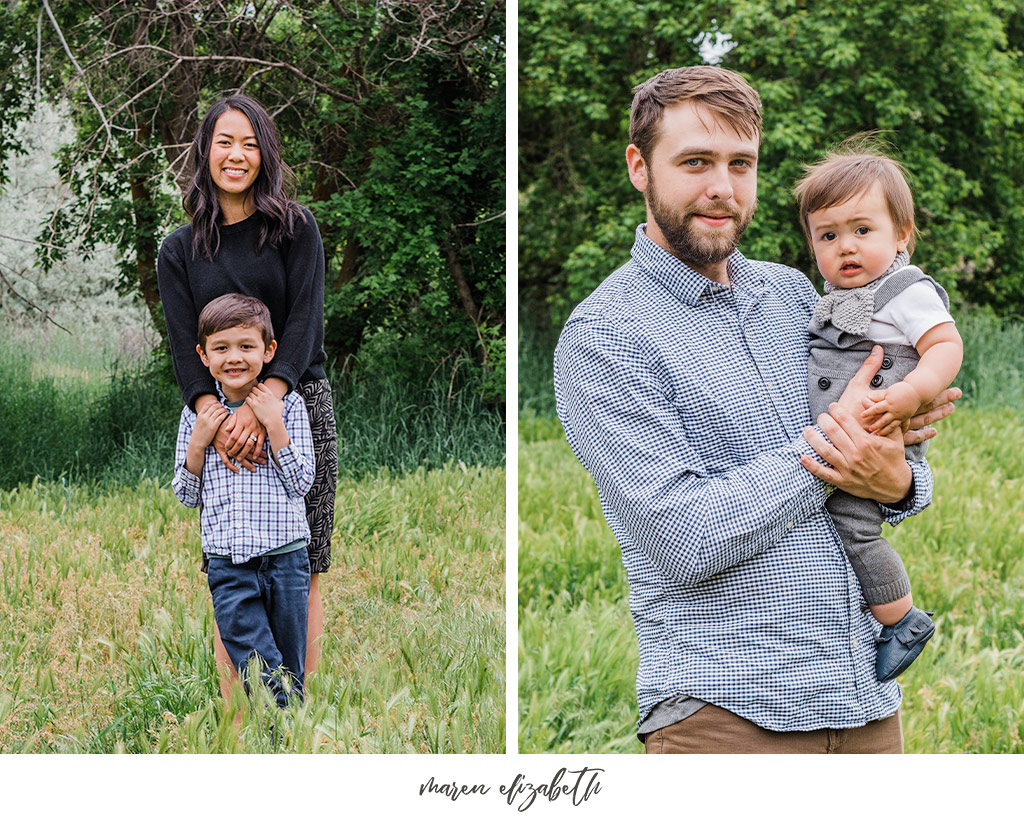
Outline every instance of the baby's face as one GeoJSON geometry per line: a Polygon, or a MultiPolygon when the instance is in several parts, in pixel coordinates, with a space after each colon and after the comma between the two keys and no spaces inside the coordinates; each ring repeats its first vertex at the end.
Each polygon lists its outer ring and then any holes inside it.
{"type": "Polygon", "coordinates": [[[842,203],[810,213],[807,217],[812,245],[820,273],[833,286],[841,288],[855,288],[870,283],[882,275],[892,263],[898,253],[906,250],[913,230],[911,225],[900,231],[895,227],[889,213],[881,184],[875,181],[870,188],[842,203]]]}

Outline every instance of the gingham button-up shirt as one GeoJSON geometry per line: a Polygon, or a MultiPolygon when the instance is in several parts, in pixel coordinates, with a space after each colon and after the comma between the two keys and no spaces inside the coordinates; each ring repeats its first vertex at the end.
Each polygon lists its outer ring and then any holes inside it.
{"type": "Polygon", "coordinates": [[[284,396],[283,420],[291,443],[276,453],[277,462],[269,454],[266,465],[257,465],[255,473],[242,468],[236,474],[226,467],[212,445],[206,448],[202,479],[185,469],[187,448],[195,425],[196,413],[186,406],[181,415],[176,447],[175,470],[172,486],[180,502],[189,507],[201,506],[200,522],[202,550],[211,555],[230,555],[232,562],[237,564],[300,539],[308,541],[310,534],[305,512],[304,497],[314,481],[315,458],[307,411],[302,397],[294,391],[284,396]]]}
{"type": "MultiPolygon", "coordinates": [[[[823,505],[829,489],[799,464],[800,454],[815,454],[800,433],[810,421],[807,393],[808,323],[817,295],[805,276],[790,267],[745,259],[738,251],[728,261],[732,290],[709,281],[650,240],[639,226],[630,261],[611,275],[571,314],[554,354],[557,409],[573,451],[595,479],[605,517],[620,545],[629,583],[629,602],[639,642],[637,693],[641,722],[659,701],[684,694],[720,706],[767,729],[785,731],[859,726],[894,713],[902,698],[896,681],[879,683],[874,675],[876,623],[867,610],[860,587],[823,505]]],[[[912,464],[916,494],[909,510],[881,509],[892,523],[929,505],[932,479],[926,463],[912,464]]]]}

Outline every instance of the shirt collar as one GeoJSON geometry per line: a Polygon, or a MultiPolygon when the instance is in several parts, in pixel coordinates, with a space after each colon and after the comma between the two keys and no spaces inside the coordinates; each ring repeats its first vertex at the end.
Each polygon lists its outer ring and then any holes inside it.
{"type": "MultiPolygon", "coordinates": [[[[646,222],[637,227],[635,241],[631,251],[632,258],[637,264],[681,301],[695,306],[704,294],[710,295],[729,288],[707,278],[658,245],[646,235],[646,222]]],[[[737,250],[729,257],[727,265],[733,290],[755,290],[763,284],[764,279],[753,264],[737,250]]]]}

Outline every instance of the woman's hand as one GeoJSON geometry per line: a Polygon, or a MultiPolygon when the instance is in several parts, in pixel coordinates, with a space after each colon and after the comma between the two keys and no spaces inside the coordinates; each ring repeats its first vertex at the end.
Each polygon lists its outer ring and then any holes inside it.
{"type": "Polygon", "coordinates": [[[266,431],[256,418],[251,408],[243,403],[221,426],[213,442],[215,448],[226,466],[233,471],[238,471],[234,461],[249,471],[256,472],[256,464],[266,464],[267,459],[263,448],[266,435],[266,431]]]}

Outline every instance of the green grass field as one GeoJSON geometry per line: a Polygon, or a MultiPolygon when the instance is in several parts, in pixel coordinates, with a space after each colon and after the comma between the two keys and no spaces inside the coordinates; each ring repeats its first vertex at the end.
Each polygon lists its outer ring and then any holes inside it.
{"type": "Polygon", "coordinates": [[[200,566],[198,513],[180,505],[166,483],[146,479],[133,487],[37,483],[0,494],[0,752],[240,753],[245,752],[358,753],[505,752],[504,589],[504,469],[455,467],[393,476],[385,470],[358,480],[339,480],[332,569],[320,578],[326,620],[321,668],[309,681],[306,703],[279,716],[255,701],[237,730],[232,719],[247,703],[239,688],[228,706],[219,696],[212,652],[212,606],[200,566]]]}
{"type": "MultiPolygon", "coordinates": [[[[917,605],[935,612],[937,631],[920,659],[902,677],[905,748],[908,753],[1024,753],[1024,517],[1020,514],[1024,492],[1024,425],[1016,411],[962,407],[942,425],[928,456],[936,478],[933,506],[886,533],[908,567],[917,605]]],[[[519,752],[634,753],[643,751],[635,736],[637,646],[627,601],[628,587],[618,547],[602,516],[593,481],[571,453],[557,420],[529,416],[520,420],[519,467],[519,752]]]]}

